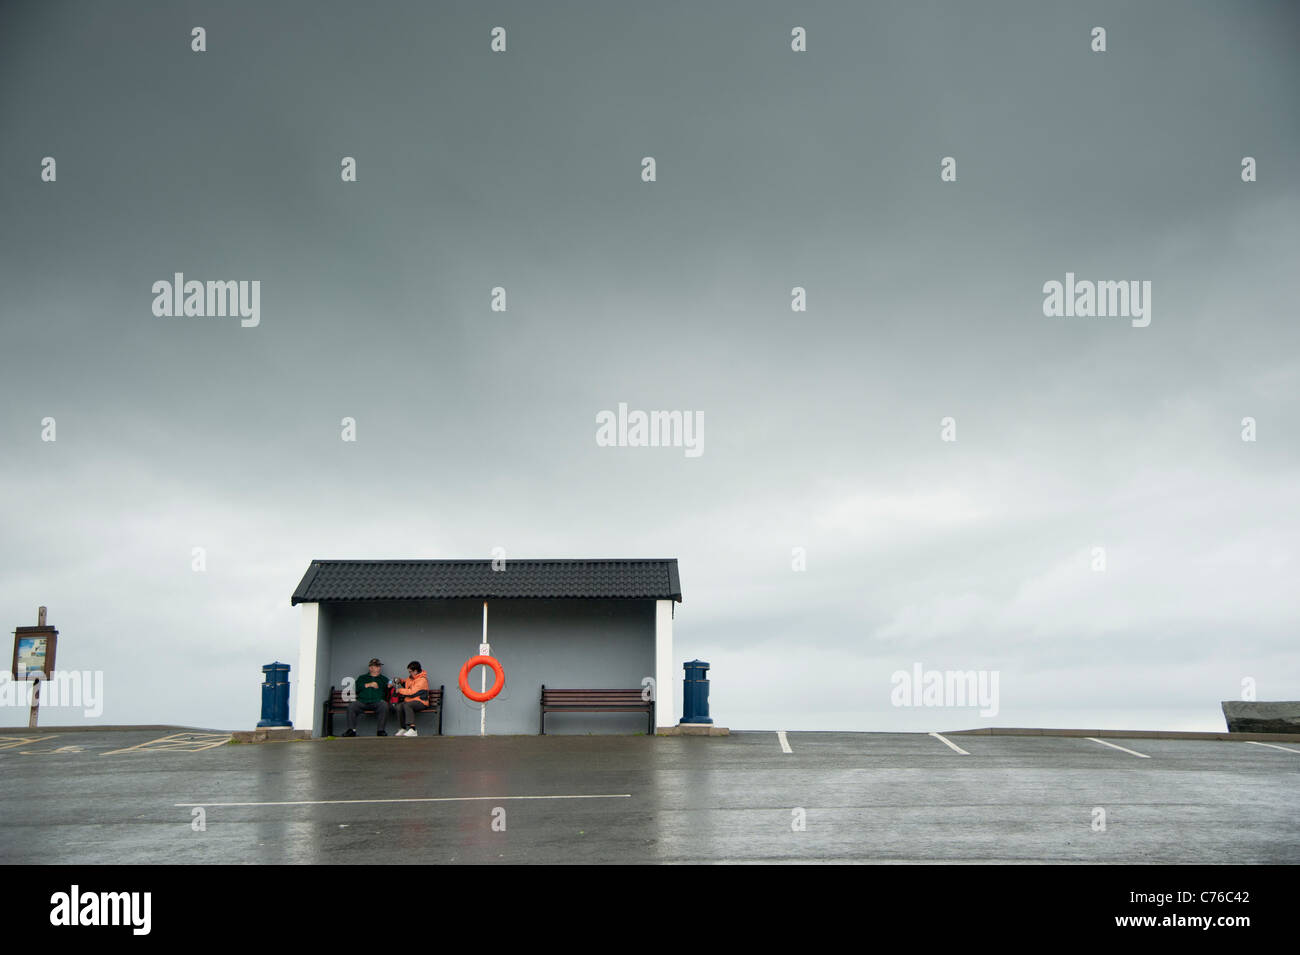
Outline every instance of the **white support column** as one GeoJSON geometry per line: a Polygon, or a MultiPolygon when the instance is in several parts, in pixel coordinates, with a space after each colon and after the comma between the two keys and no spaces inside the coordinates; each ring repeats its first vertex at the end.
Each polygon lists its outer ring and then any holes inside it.
{"type": "Polygon", "coordinates": [[[681,718],[675,688],[681,677],[681,669],[674,664],[672,629],[674,600],[657,600],[655,624],[655,687],[656,695],[655,722],[657,728],[675,727],[681,718]]]}
{"type": "MultiPolygon", "coordinates": [[[[482,637],[479,649],[479,655],[485,656],[490,655],[491,649],[487,634],[488,616],[488,601],[483,600],[483,618],[482,637]]],[[[480,702],[480,736],[486,736],[486,702],[480,702]]],[[[486,693],[486,681],[487,667],[480,667],[481,681],[480,693],[486,693]]]]}
{"type": "Polygon", "coordinates": [[[296,700],[293,721],[294,729],[310,729],[314,737],[324,729],[320,725],[320,712],[324,698],[318,683],[317,662],[322,636],[319,631],[319,603],[301,603],[299,658],[295,683],[296,700]]]}

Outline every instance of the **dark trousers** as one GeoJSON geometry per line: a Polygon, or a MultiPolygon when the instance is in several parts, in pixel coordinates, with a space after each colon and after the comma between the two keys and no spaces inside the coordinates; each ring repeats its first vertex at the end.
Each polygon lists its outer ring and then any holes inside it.
{"type": "Polygon", "coordinates": [[[358,718],[362,712],[374,710],[378,723],[377,730],[385,730],[388,717],[388,705],[387,701],[369,702],[354,701],[348,702],[347,711],[347,726],[349,730],[355,731],[358,718]]]}
{"type": "Polygon", "coordinates": [[[400,721],[403,728],[415,727],[415,715],[427,709],[427,704],[422,700],[417,698],[412,700],[405,700],[398,704],[398,709],[400,721]]]}

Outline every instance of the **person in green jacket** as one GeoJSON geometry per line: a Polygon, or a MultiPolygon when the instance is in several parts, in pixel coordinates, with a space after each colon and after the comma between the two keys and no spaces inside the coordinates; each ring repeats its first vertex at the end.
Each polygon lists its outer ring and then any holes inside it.
{"type": "Polygon", "coordinates": [[[344,737],[356,737],[356,722],[362,712],[374,711],[379,725],[375,736],[387,736],[386,729],[388,713],[389,678],[381,673],[382,663],[378,658],[372,658],[368,666],[368,673],[356,678],[356,698],[348,703],[347,712],[347,728],[344,737]]]}

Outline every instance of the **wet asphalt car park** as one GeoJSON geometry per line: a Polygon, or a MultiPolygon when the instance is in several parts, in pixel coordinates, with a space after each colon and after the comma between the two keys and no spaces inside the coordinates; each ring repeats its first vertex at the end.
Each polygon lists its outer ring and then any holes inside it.
{"type": "Polygon", "coordinates": [[[174,728],[109,730],[0,730],[0,859],[7,863],[290,863],[294,864],[461,863],[865,862],[902,863],[1298,863],[1300,854],[1300,743],[1259,744],[1246,741],[897,733],[737,732],[725,737],[539,736],[363,738],[232,745],[221,731],[174,728]]]}

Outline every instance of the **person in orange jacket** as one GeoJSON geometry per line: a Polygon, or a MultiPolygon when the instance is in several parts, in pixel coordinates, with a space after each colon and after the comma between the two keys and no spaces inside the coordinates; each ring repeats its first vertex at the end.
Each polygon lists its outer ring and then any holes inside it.
{"type": "Polygon", "coordinates": [[[413,737],[418,735],[415,728],[415,715],[429,706],[429,687],[428,676],[418,661],[413,661],[408,664],[408,679],[397,679],[399,700],[397,709],[402,728],[397,731],[395,735],[413,737]]]}

